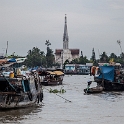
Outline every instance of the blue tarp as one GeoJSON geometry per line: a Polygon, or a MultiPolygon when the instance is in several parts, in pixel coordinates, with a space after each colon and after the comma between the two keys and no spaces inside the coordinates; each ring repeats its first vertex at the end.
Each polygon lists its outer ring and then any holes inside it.
{"type": "Polygon", "coordinates": [[[114,66],[100,66],[101,73],[97,78],[103,79],[102,78],[112,82],[114,81],[114,66]]]}
{"type": "Polygon", "coordinates": [[[8,61],[9,62],[16,62],[16,59],[13,58],[8,61]]]}

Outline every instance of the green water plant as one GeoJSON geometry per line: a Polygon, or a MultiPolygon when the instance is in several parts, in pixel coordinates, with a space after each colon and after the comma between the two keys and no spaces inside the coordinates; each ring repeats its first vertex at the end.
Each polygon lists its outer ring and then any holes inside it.
{"type": "Polygon", "coordinates": [[[49,92],[52,93],[65,93],[67,91],[61,88],[60,90],[56,89],[52,89],[50,88],[49,92]]]}

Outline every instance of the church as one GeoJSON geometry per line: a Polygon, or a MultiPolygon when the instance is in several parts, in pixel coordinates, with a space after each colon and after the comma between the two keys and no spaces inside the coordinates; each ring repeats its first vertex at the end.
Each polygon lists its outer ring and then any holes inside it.
{"type": "Polygon", "coordinates": [[[69,49],[69,38],[67,28],[67,18],[65,14],[65,22],[64,27],[63,42],[63,49],[56,49],[55,52],[55,62],[61,64],[59,65],[63,65],[66,60],[70,61],[69,62],[73,60],[74,59],[79,58],[79,54],[80,50],[78,49],[69,49]]]}

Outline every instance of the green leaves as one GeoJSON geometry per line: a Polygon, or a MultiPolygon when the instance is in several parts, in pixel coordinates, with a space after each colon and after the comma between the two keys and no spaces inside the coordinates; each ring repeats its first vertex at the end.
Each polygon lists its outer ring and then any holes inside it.
{"type": "Polygon", "coordinates": [[[49,91],[51,93],[65,93],[67,91],[63,89],[61,89],[60,90],[56,89],[52,90],[51,87],[49,91]]]}
{"type": "Polygon", "coordinates": [[[30,67],[41,66],[43,64],[42,61],[42,60],[45,56],[44,57],[44,52],[42,51],[40,51],[40,49],[36,47],[33,47],[33,49],[28,51],[27,59],[25,63],[26,63],[26,65],[30,67]]]}

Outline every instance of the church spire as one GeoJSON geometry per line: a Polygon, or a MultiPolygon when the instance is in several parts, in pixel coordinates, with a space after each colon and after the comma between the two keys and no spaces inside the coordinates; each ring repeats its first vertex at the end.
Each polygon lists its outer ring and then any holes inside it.
{"type": "Polygon", "coordinates": [[[65,23],[64,28],[63,41],[63,49],[68,49],[68,43],[69,41],[67,28],[67,18],[65,13],[65,23]]]}

